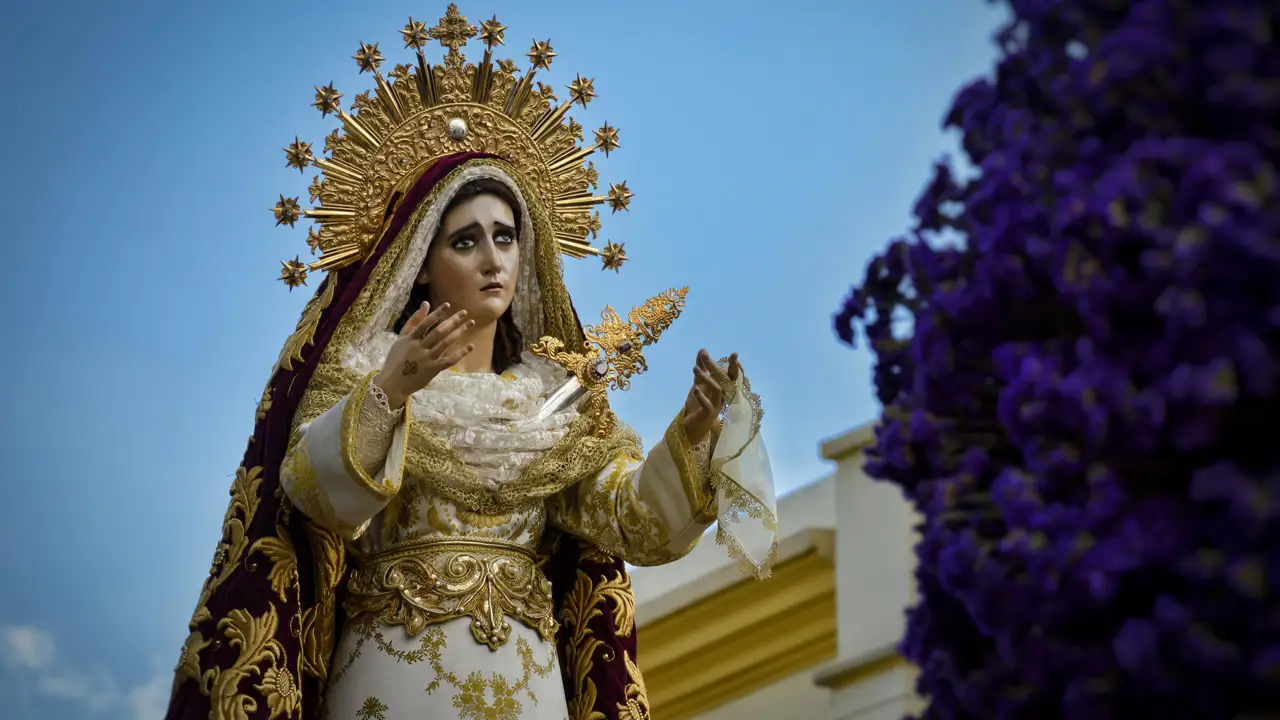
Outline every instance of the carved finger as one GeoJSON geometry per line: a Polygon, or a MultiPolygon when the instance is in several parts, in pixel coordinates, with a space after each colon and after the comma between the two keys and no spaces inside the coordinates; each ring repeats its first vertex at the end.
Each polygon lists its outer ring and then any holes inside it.
{"type": "Polygon", "coordinates": [[[717,400],[723,395],[720,386],[706,370],[695,370],[695,386],[703,391],[709,399],[717,400]]]}
{"type": "Polygon", "coordinates": [[[687,423],[691,423],[695,424],[700,421],[701,416],[704,410],[695,393],[691,393],[691,396],[684,409],[684,419],[687,423]]]}
{"type": "Polygon", "coordinates": [[[703,410],[710,416],[712,416],[717,413],[718,409],[701,389],[695,388],[695,393],[703,410]]]}
{"type": "Polygon", "coordinates": [[[712,387],[717,385],[710,372],[706,369],[698,367],[694,369],[695,381],[700,384],[706,387],[712,387]]]}
{"type": "Polygon", "coordinates": [[[450,367],[456,364],[468,355],[474,350],[474,345],[469,344],[462,346],[452,346],[440,360],[450,367]]]}
{"type": "Polygon", "coordinates": [[[458,327],[466,322],[467,314],[466,310],[459,310],[436,324],[423,338],[423,344],[428,348],[435,348],[440,346],[443,340],[451,335],[458,327]]]}
{"type": "Polygon", "coordinates": [[[410,317],[406,322],[398,335],[401,337],[412,334],[423,322],[430,312],[430,307],[429,303],[424,301],[420,306],[410,317]]]}
{"type": "Polygon", "coordinates": [[[450,307],[448,303],[443,303],[441,306],[431,311],[415,329],[412,336],[419,339],[423,338],[428,332],[438,325],[448,311],[450,307]]]}
{"type": "Polygon", "coordinates": [[[442,359],[445,358],[451,349],[463,340],[467,333],[474,327],[475,323],[472,319],[460,322],[458,326],[448,332],[448,334],[438,340],[427,344],[427,350],[435,356],[442,359]]]}
{"type": "Polygon", "coordinates": [[[729,368],[728,372],[730,380],[737,381],[741,374],[741,367],[739,362],[737,353],[733,353],[729,359],[729,368]]]}

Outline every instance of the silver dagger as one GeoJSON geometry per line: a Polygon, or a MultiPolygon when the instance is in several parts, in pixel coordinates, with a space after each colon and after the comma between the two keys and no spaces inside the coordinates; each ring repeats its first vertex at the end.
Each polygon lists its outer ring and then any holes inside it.
{"type": "Polygon", "coordinates": [[[544,420],[566,408],[577,404],[587,392],[575,377],[570,376],[567,380],[551,393],[547,397],[535,418],[538,421],[544,420]]]}

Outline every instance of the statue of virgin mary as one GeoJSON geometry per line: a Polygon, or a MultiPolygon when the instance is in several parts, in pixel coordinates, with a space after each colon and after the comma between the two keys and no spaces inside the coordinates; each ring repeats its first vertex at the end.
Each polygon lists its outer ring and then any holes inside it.
{"type": "MultiPolygon", "coordinates": [[[[176,670],[168,720],[476,718],[648,718],[648,702],[637,662],[634,602],[626,566],[670,563],[687,554],[717,520],[718,538],[752,575],[764,577],[776,551],[772,479],[759,428],[761,409],[734,356],[716,363],[703,351],[694,361],[691,388],[661,441],[645,453],[639,439],[604,406],[578,399],[571,370],[533,349],[550,345],[588,352],[589,344],[562,280],[560,255],[597,255],[613,270],[626,258],[618,245],[595,250],[586,238],[598,227],[597,203],[624,209],[631,195],[623,182],[601,198],[590,194],[597,173],[586,157],[618,148],[616,128],[602,127],[593,146],[579,147],[581,127],[566,115],[569,105],[594,96],[591,82],[578,77],[563,105],[531,77],[553,57],[549,43],[535,43],[525,75],[491,56],[505,29],[495,19],[481,24],[484,60],[468,65],[459,50],[478,31],[452,6],[436,28],[411,21],[402,33],[419,61],[382,77],[377,45],[362,45],[356,59],[377,85],[344,111],[332,86],[317,88],[317,108],[342,122],[321,158],[297,140],[285,150],[291,165],[319,167],[309,211],[284,196],[274,210],[278,225],[313,219],[309,243],[322,254],[314,263],[285,262],[282,277],[291,288],[303,286],[308,271],[326,272],[280,356],[258,410],[255,429],[233,485],[219,545],[176,670]],[[449,49],[443,65],[427,65],[422,48],[432,38],[449,49]]],[[[600,358],[605,365],[634,350],[626,337],[600,358]]],[[[653,340],[635,326],[634,345],[653,340]]]]}

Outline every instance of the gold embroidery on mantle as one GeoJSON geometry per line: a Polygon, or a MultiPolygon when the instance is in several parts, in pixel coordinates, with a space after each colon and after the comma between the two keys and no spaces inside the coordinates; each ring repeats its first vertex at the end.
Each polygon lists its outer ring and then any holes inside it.
{"type": "Polygon", "coordinates": [[[371,614],[384,624],[402,626],[411,637],[428,626],[458,617],[470,617],[473,637],[493,651],[508,641],[511,627],[505,618],[514,617],[538,632],[544,640],[554,640],[556,629],[551,584],[535,564],[532,551],[516,544],[493,539],[475,540],[452,538],[447,540],[431,539],[404,544],[363,558],[350,577],[345,607],[350,618],[371,614]]]}
{"type": "MultiPolygon", "coordinates": [[[[561,619],[570,634],[566,649],[566,672],[572,681],[575,691],[568,708],[570,720],[606,720],[606,716],[594,709],[598,692],[590,676],[597,651],[605,644],[591,633],[589,626],[591,620],[603,614],[600,604],[610,599],[614,602],[613,621],[619,637],[628,637],[635,631],[634,600],[629,577],[619,571],[613,579],[601,577],[598,584],[585,572],[579,568],[575,585],[565,598],[561,613],[561,619]]],[[[626,659],[630,681],[626,688],[627,704],[618,706],[622,718],[647,720],[648,699],[639,668],[626,659]],[[633,708],[642,715],[627,715],[633,708]]],[[[611,662],[614,658],[606,647],[604,659],[611,662]]]]}
{"type": "Polygon", "coordinates": [[[336,283],[334,278],[327,278],[323,291],[315,295],[304,310],[295,331],[286,341],[277,362],[276,370],[293,371],[293,363],[304,359],[303,352],[307,346],[312,344],[324,311],[334,298],[336,283]]]}
{"type": "Polygon", "coordinates": [[[650,720],[650,714],[646,687],[638,666],[625,651],[623,657],[628,676],[628,682],[624,689],[627,702],[618,704],[618,720],[650,720]]]}
{"type": "Polygon", "coordinates": [[[336,631],[335,615],[336,609],[335,601],[337,588],[343,575],[345,564],[345,547],[341,538],[336,534],[304,520],[313,558],[316,603],[305,611],[302,618],[301,638],[303,670],[322,680],[328,677],[330,658],[332,654],[336,631]]]}
{"type": "Polygon", "coordinates": [[[274,605],[268,605],[267,611],[257,618],[243,609],[232,610],[218,623],[217,628],[228,640],[230,646],[238,650],[237,659],[227,668],[209,668],[201,676],[201,691],[211,699],[209,720],[245,720],[258,709],[257,700],[240,690],[241,682],[253,676],[261,677],[261,682],[253,687],[265,698],[269,711],[268,720],[294,717],[301,708],[301,695],[298,683],[283,662],[287,657],[283,645],[275,639],[279,618],[274,605]]]}
{"type": "Polygon", "coordinates": [[[193,631],[199,623],[211,619],[205,606],[216,589],[229,578],[242,560],[247,542],[246,530],[251,524],[259,504],[263,470],[260,466],[247,469],[243,467],[238,468],[230,492],[231,498],[224,517],[223,536],[216,549],[210,575],[205,584],[197,603],[197,609],[189,627],[193,631]]]}
{"type": "Polygon", "coordinates": [[[269,720],[297,717],[300,713],[302,698],[298,678],[287,665],[288,655],[276,636],[279,625],[279,616],[275,604],[268,604],[266,612],[256,617],[243,609],[232,610],[219,620],[215,628],[239,654],[229,667],[201,668],[200,655],[211,646],[216,648],[221,642],[204,636],[198,626],[214,619],[206,604],[214,593],[243,562],[247,572],[257,572],[257,563],[246,559],[254,553],[262,553],[271,563],[267,575],[272,589],[283,603],[287,601],[289,589],[298,587],[297,556],[287,530],[288,505],[281,505],[275,536],[262,537],[248,547],[247,531],[259,509],[263,479],[261,467],[237,469],[230,493],[231,497],[224,520],[223,535],[215,552],[215,558],[190,624],[191,631],[183,647],[175,673],[175,686],[187,679],[196,681],[202,694],[210,698],[209,720],[246,720],[265,701],[269,720]],[[252,686],[253,694],[240,686],[246,679],[257,677],[260,681],[252,686]]]}
{"type": "Polygon", "coordinates": [[[182,681],[189,679],[197,681],[205,695],[209,695],[208,686],[203,682],[200,654],[214,642],[204,637],[198,626],[213,619],[207,605],[215,590],[227,580],[243,559],[248,541],[246,531],[251,523],[259,505],[262,467],[242,468],[237,469],[230,491],[230,500],[224,516],[223,533],[216,547],[209,575],[204,584],[189,624],[189,634],[184,644],[175,671],[174,692],[182,681]]]}
{"type": "MultiPolygon", "coordinates": [[[[284,525],[277,524],[276,536],[268,536],[261,538],[252,545],[249,553],[262,552],[272,563],[268,576],[272,589],[276,592],[281,602],[287,602],[286,592],[289,588],[298,586],[298,559],[291,539],[284,525]]],[[[256,565],[250,561],[248,568],[251,572],[256,569],[256,565]]]]}

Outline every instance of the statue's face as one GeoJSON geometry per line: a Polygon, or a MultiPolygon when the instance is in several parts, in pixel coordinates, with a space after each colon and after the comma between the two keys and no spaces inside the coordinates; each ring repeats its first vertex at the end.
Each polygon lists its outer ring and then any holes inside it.
{"type": "Polygon", "coordinates": [[[429,301],[433,308],[447,302],[455,309],[466,309],[470,318],[479,323],[497,320],[510,306],[515,295],[520,259],[513,210],[502,198],[491,194],[480,194],[460,202],[446,212],[417,281],[430,283],[429,301]]]}

